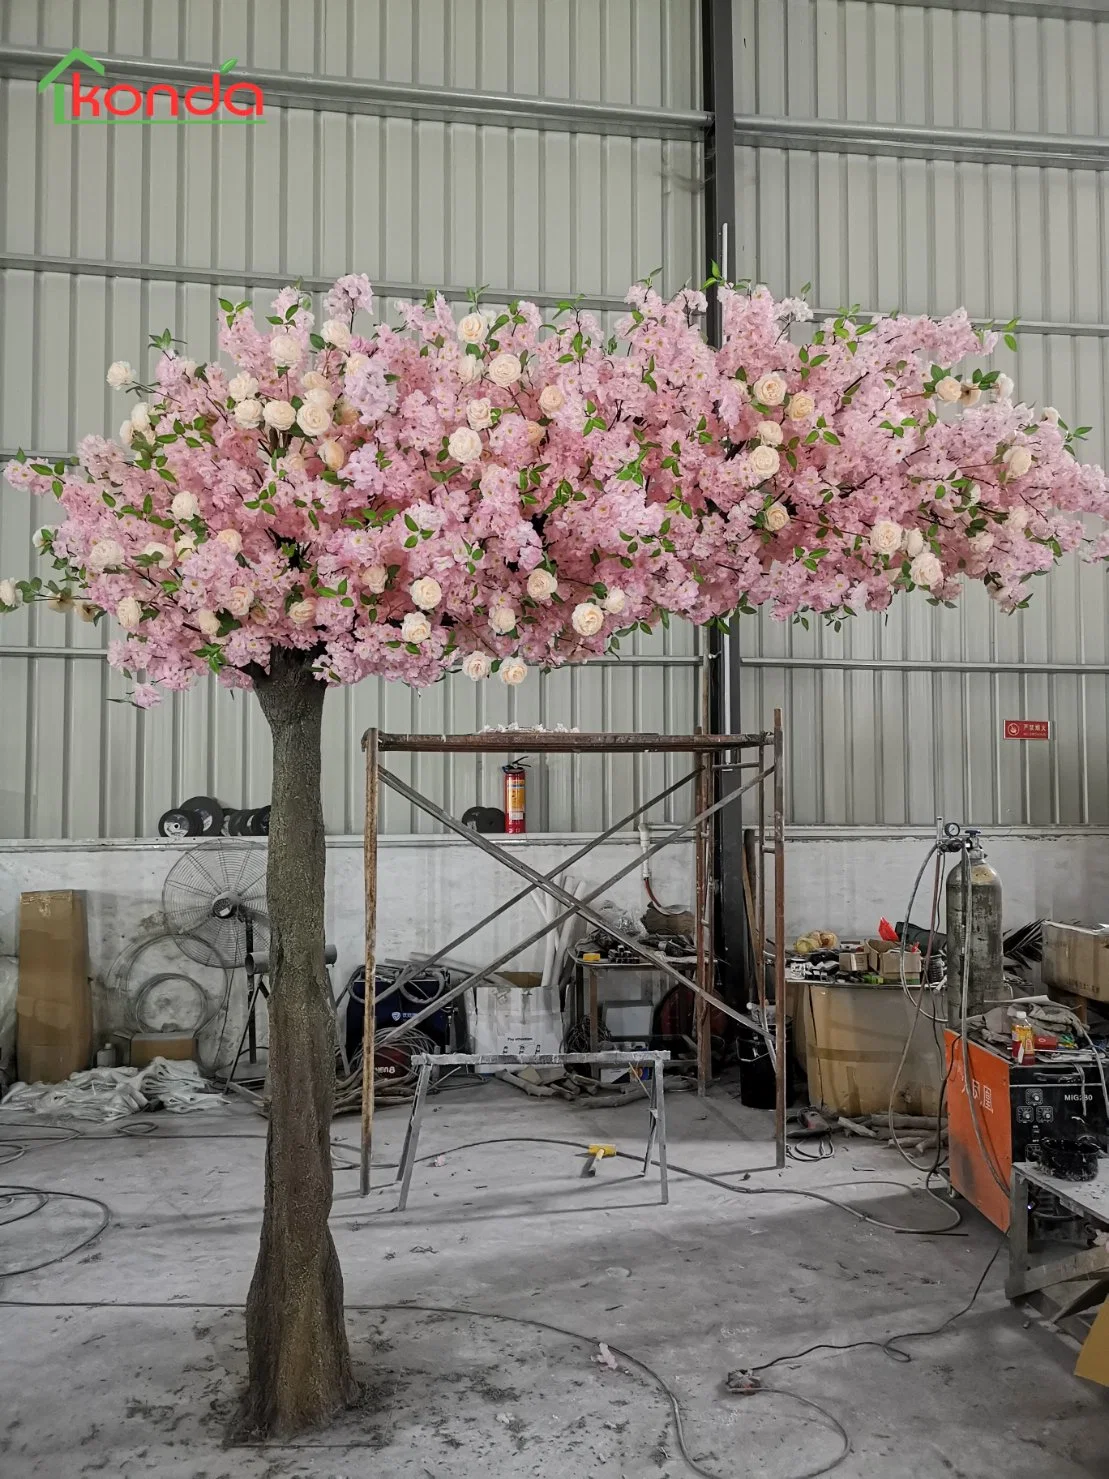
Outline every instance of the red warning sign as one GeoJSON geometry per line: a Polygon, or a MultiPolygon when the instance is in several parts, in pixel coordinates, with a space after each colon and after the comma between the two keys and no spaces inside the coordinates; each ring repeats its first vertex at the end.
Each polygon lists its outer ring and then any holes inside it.
{"type": "Polygon", "coordinates": [[[1044,720],[1014,719],[1006,719],[1004,723],[1004,738],[1012,740],[1050,740],[1050,721],[1044,720]]]}

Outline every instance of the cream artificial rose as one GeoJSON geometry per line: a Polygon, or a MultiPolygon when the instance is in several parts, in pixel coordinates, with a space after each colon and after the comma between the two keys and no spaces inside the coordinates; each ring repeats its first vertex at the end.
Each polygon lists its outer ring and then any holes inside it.
{"type": "Polygon", "coordinates": [[[1010,399],[1015,388],[1014,380],[1002,372],[994,383],[994,394],[997,400],[1002,401],[1010,399]]]}
{"type": "Polygon", "coordinates": [[[500,602],[491,607],[488,618],[490,627],[497,633],[503,635],[508,633],[515,629],[517,618],[515,610],[508,604],[500,602]]]}
{"type": "Polygon", "coordinates": [[[623,612],[626,606],[626,593],[620,588],[614,587],[609,589],[607,594],[603,600],[602,605],[605,611],[611,614],[619,614],[623,612]]]}
{"type": "Polygon", "coordinates": [[[74,601],[72,596],[65,593],[49,598],[47,604],[50,609],[61,614],[68,614],[74,607],[74,601]]]}
{"type": "Polygon", "coordinates": [[[241,618],[247,615],[251,608],[254,598],[253,593],[247,586],[236,586],[232,588],[226,603],[226,608],[231,615],[237,618],[241,618]]]}
{"type": "Polygon", "coordinates": [[[900,549],[903,535],[902,527],[894,521],[886,519],[880,519],[875,522],[870,534],[870,543],[872,550],[882,555],[891,556],[900,549]]]}
{"type": "Polygon", "coordinates": [[[342,320],[334,318],[323,322],[320,332],[325,341],[331,345],[341,350],[348,350],[353,339],[350,327],[342,320]]]}
{"type": "Polygon", "coordinates": [[[598,605],[592,601],[578,603],[573,612],[571,622],[574,630],[583,636],[590,637],[597,634],[603,627],[605,618],[604,613],[598,605]]]}
{"type": "Polygon", "coordinates": [[[269,401],[265,404],[262,415],[266,424],[278,431],[288,431],[296,421],[297,413],[290,401],[278,399],[269,401]]]}
{"type": "Polygon", "coordinates": [[[185,558],[196,550],[197,542],[194,535],[190,534],[180,538],[176,541],[174,546],[175,554],[179,561],[185,558]]]}
{"type": "Polygon", "coordinates": [[[770,531],[776,533],[786,528],[790,522],[790,516],[788,511],[781,503],[774,503],[767,508],[764,514],[764,525],[770,531]]]}
{"type": "Polygon", "coordinates": [[[959,380],[952,376],[945,376],[936,383],[935,393],[941,402],[951,404],[960,400],[962,395],[962,386],[959,380]]]}
{"type": "Polygon", "coordinates": [[[170,511],[174,519],[181,522],[187,521],[199,516],[199,504],[195,495],[187,491],[183,491],[174,495],[170,507],[170,511]]]}
{"type": "Polygon", "coordinates": [[[232,528],[226,528],[219,531],[215,537],[217,542],[226,548],[234,555],[238,555],[242,549],[242,539],[240,533],[232,528]]]}
{"type": "Polygon", "coordinates": [[[763,421],[757,424],[756,433],[760,441],[764,446],[776,447],[781,446],[783,439],[783,433],[780,424],[770,421],[763,421]]]}
{"type": "Polygon", "coordinates": [[[551,572],[541,568],[536,568],[530,572],[527,582],[527,592],[530,598],[536,601],[545,601],[550,599],[558,590],[557,580],[551,572]]]}
{"type": "Polygon", "coordinates": [[[369,356],[363,353],[357,352],[348,355],[344,367],[344,372],[348,377],[356,374],[369,365],[369,356]]]}
{"type": "Polygon", "coordinates": [[[152,559],[159,565],[168,565],[172,562],[173,552],[168,545],[157,541],[151,541],[145,545],[141,553],[143,557],[152,559]]]}
{"type": "Polygon", "coordinates": [[[335,404],[333,412],[334,419],[338,425],[347,426],[354,424],[359,420],[359,412],[357,407],[342,397],[335,404]]]}
{"type": "Polygon", "coordinates": [[[119,439],[123,445],[129,447],[132,443],[135,429],[131,421],[128,419],[121,424],[119,431],[119,439]]]}
{"type": "Polygon", "coordinates": [[[306,435],[316,437],[321,435],[331,427],[331,413],[328,407],[314,402],[307,402],[300,407],[296,414],[297,422],[300,428],[306,435]]]}
{"type": "Polygon", "coordinates": [[[963,382],[961,389],[961,394],[960,398],[961,402],[964,406],[973,406],[978,402],[981,396],[981,391],[980,387],[972,382],[963,382]]]}
{"type": "Polygon", "coordinates": [[[108,368],[106,375],[106,381],[111,388],[118,390],[125,389],[134,382],[134,373],[131,365],[127,361],[114,361],[108,368]]]}
{"type": "Polygon", "coordinates": [[[912,561],[910,568],[910,575],[915,584],[930,588],[942,582],[943,576],[942,566],[938,558],[930,550],[925,550],[912,561]]]}
{"type": "Polygon", "coordinates": [[[442,589],[438,581],[428,575],[414,581],[410,588],[410,596],[415,606],[425,611],[433,610],[442,600],[442,589]]]}
{"type": "Polygon", "coordinates": [[[22,602],[22,595],[15,583],[12,579],[0,580],[0,605],[11,610],[16,609],[22,602]]]}
{"type": "Polygon", "coordinates": [[[489,428],[492,424],[492,404],[489,398],[476,398],[468,404],[467,411],[467,418],[469,425],[473,430],[478,431],[489,428]]]}
{"type": "Polygon", "coordinates": [[[543,415],[550,417],[563,407],[565,400],[565,394],[558,385],[552,384],[544,387],[540,394],[538,404],[543,415]]]}
{"type": "Polygon", "coordinates": [[[87,623],[93,623],[95,620],[100,608],[90,602],[78,602],[76,608],[77,614],[79,618],[87,623]]]}
{"type": "Polygon", "coordinates": [[[479,313],[475,312],[466,315],[460,320],[457,329],[458,338],[464,343],[471,344],[478,344],[484,341],[487,333],[487,327],[484,317],[479,313]]]}
{"type": "Polygon", "coordinates": [[[340,443],[333,439],[324,439],[318,449],[319,455],[327,468],[332,471],[337,472],[346,464],[346,452],[340,443]]]}
{"type": "Polygon", "coordinates": [[[115,614],[120,626],[127,630],[132,630],[138,627],[142,619],[142,609],[138,600],[132,596],[126,596],[118,603],[115,614]]]}
{"type": "Polygon", "coordinates": [[[479,434],[469,427],[459,427],[448,438],[448,454],[463,465],[479,460],[482,454],[482,443],[479,434]]]}
{"type": "Polygon", "coordinates": [[[316,601],[311,598],[305,598],[291,604],[286,615],[295,626],[302,627],[311,624],[314,620],[316,609],[316,601]]]}
{"type": "Polygon", "coordinates": [[[294,335],[286,333],[275,333],[269,341],[269,353],[275,364],[284,367],[291,367],[296,365],[301,358],[302,348],[300,342],[294,335]]]}
{"type": "Polygon", "coordinates": [[[541,423],[528,419],[525,423],[527,438],[529,445],[536,446],[541,442],[546,434],[546,429],[541,423]]]}
{"type": "Polygon", "coordinates": [[[403,619],[401,627],[401,637],[404,642],[417,644],[425,642],[431,635],[431,624],[426,615],[421,611],[414,611],[406,614],[403,619]]]}
{"type": "Polygon", "coordinates": [[[218,634],[220,626],[219,617],[211,610],[202,609],[196,613],[196,623],[202,633],[206,636],[213,638],[218,634]]]}
{"type": "Polygon", "coordinates": [[[382,565],[374,565],[364,569],[361,573],[361,583],[371,594],[380,595],[385,591],[388,579],[388,573],[386,567],[382,565]]]}
{"type": "Polygon", "coordinates": [[[805,392],[798,392],[791,397],[786,408],[786,414],[789,419],[796,421],[804,421],[810,418],[815,412],[815,402],[813,397],[805,392]]]}
{"type": "Polygon", "coordinates": [[[974,536],[970,541],[972,549],[979,555],[985,555],[994,546],[995,540],[994,533],[988,529],[974,536]]]}
{"type": "Polygon", "coordinates": [[[906,553],[911,560],[916,558],[923,550],[925,546],[924,537],[920,530],[914,528],[906,532],[904,543],[906,553]]]}
{"type": "Polygon", "coordinates": [[[1030,511],[1025,505],[1017,504],[1008,509],[1006,515],[1006,525],[1015,532],[1021,532],[1027,527],[1030,517],[1030,511]]]}
{"type": "Polygon", "coordinates": [[[38,554],[50,547],[55,531],[52,526],[43,526],[34,532],[32,539],[33,548],[38,554]]]}
{"type": "Polygon", "coordinates": [[[518,658],[510,658],[501,664],[499,671],[499,676],[502,682],[508,686],[517,686],[525,680],[527,675],[527,668],[525,663],[518,658]]]}
{"type": "Polygon", "coordinates": [[[188,378],[192,378],[196,373],[198,365],[196,361],[189,358],[180,360],[182,372],[188,378]]]}
{"type": "Polygon", "coordinates": [[[150,414],[148,404],[141,401],[136,403],[132,409],[130,418],[132,425],[136,430],[145,431],[150,428],[150,414]]]}
{"type": "Polygon", "coordinates": [[[242,371],[232,378],[228,385],[229,396],[236,401],[245,401],[253,399],[256,395],[259,388],[259,382],[254,376],[242,371]]]}
{"type": "Polygon", "coordinates": [[[234,411],[234,419],[239,426],[245,429],[252,429],[257,427],[262,417],[263,408],[261,402],[252,398],[248,398],[236,404],[234,411]]]}
{"type": "Polygon", "coordinates": [[[484,652],[475,651],[468,654],[462,662],[462,672],[473,681],[478,681],[487,677],[489,673],[491,664],[488,656],[484,652]]]}
{"type": "Polygon", "coordinates": [[[753,385],[752,392],[754,399],[762,404],[770,406],[779,406],[785,401],[788,390],[785,380],[781,375],[775,372],[770,372],[760,377],[753,385]]]}
{"type": "Polygon", "coordinates": [[[759,445],[751,451],[749,459],[751,468],[758,480],[762,481],[776,474],[780,467],[780,457],[778,452],[774,447],[759,445]]]}
{"type": "MultiPolygon", "coordinates": [[[[317,370],[309,370],[301,376],[301,385],[305,393],[317,390],[326,390],[330,395],[329,383],[326,377],[317,370]]],[[[305,399],[310,397],[306,394],[305,399]]]]}
{"type": "Polygon", "coordinates": [[[123,564],[125,557],[123,546],[116,540],[108,538],[95,541],[91,546],[88,557],[89,567],[99,572],[123,564]]]}
{"type": "Polygon", "coordinates": [[[303,474],[306,470],[306,463],[303,455],[298,451],[285,450],[281,460],[282,474],[287,477],[296,474],[303,474]]]}
{"type": "Polygon", "coordinates": [[[1002,461],[1009,477],[1022,477],[1031,470],[1033,463],[1032,454],[1027,447],[1019,446],[1009,447],[1003,455],[1002,461]]]}
{"type": "Polygon", "coordinates": [[[1050,405],[1042,409],[1040,420],[1050,425],[1055,426],[1059,425],[1060,414],[1058,410],[1050,405]]]}
{"type": "Polygon", "coordinates": [[[503,388],[507,388],[519,381],[522,371],[521,360],[514,354],[506,352],[497,355],[492,361],[488,369],[489,377],[493,383],[503,388]]]}
{"type": "Polygon", "coordinates": [[[460,380],[465,386],[475,383],[483,377],[484,367],[482,360],[476,356],[465,355],[460,360],[457,367],[460,380]]]}

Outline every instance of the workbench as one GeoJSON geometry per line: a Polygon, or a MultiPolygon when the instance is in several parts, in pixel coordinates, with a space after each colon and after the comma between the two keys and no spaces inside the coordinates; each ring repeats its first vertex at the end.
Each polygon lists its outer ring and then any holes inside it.
{"type": "Polygon", "coordinates": [[[1037,1163],[1025,1161],[1014,1163],[1011,1174],[1009,1242],[1009,1269],[1005,1290],[1010,1301],[1030,1299],[1045,1317],[1045,1323],[1060,1333],[1062,1322],[1100,1305],[1109,1293],[1109,1246],[1100,1246],[1052,1257],[1047,1248],[1033,1256],[1029,1251],[1029,1189],[1036,1186],[1053,1194],[1062,1205],[1109,1235],[1109,1160],[1100,1158],[1098,1178],[1089,1182],[1063,1181],[1045,1172],[1037,1163]],[[1067,1285],[1080,1286],[1067,1297],[1067,1285]]]}

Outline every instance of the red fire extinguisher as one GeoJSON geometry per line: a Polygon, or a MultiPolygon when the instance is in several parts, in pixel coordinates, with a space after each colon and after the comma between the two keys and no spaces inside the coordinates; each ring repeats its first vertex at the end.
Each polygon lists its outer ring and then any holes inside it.
{"type": "Polygon", "coordinates": [[[504,811],[507,834],[523,834],[526,830],[525,819],[526,797],[526,769],[522,757],[503,766],[504,784],[504,811]]]}

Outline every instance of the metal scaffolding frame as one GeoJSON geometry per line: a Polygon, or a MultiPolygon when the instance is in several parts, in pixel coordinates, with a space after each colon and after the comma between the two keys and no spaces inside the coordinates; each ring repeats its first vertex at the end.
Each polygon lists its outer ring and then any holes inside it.
{"type": "Polygon", "coordinates": [[[371,727],[362,738],[366,767],[364,851],[365,911],[365,972],[362,1067],[361,1194],[370,1191],[376,1049],[404,1037],[434,1013],[576,914],[608,934],[693,993],[697,999],[696,1030],[699,1087],[703,1090],[711,1074],[711,1012],[715,1010],[763,1035],[772,1051],[776,1075],[775,1136],[777,1167],[785,1164],[786,1019],[784,989],[784,782],[781,710],[775,710],[773,730],[751,734],[654,735],[502,730],[453,736],[387,734],[371,727]],[[561,905],[562,911],[378,1040],[375,1023],[378,891],[378,825],[381,784],[398,792],[452,831],[523,878],[529,884],[420,964],[421,969],[446,955],[496,917],[539,888],[561,905]],[[543,875],[502,845],[471,829],[382,765],[385,753],[512,753],[525,746],[529,753],[688,754],[694,757],[693,769],[543,875]],[[712,919],[716,888],[714,869],[716,817],[744,794],[757,791],[757,848],[752,893],[758,1017],[740,1011],[716,995],[712,919]],[[590,903],[656,852],[691,833],[694,838],[696,975],[689,978],[667,957],[619,930],[590,903]],[[692,782],[695,787],[695,816],[668,833],[582,897],[570,893],[554,881],[558,874],[675,790],[692,782]],[[773,857],[775,1013],[770,1032],[766,985],[766,857],[773,857]],[[754,775],[725,790],[719,783],[727,774],[754,771],[754,775]],[[766,797],[768,782],[772,793],[770,826],[768,831],[766,797]],[[750,751],[756,752],[754,759],[737,758],[750,751]]]}

